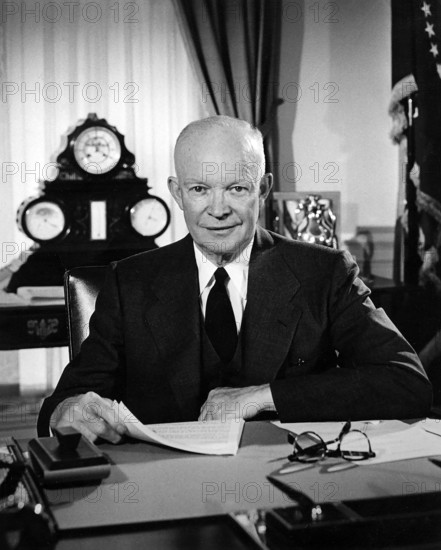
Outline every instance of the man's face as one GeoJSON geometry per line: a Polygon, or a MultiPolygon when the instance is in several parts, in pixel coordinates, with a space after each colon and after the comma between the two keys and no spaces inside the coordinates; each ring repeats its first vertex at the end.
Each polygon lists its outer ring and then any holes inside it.
{"type": "Polygon", "coordinates": [[[169,178],[169,189],[184,213],[185,220],[190,233],[198,248],[219,265],[231,261],[240,254],[253,238],[259,215],[259,209],[269,191],[267,177],[263,177],[259,164],[244,149],[244,138],[235,132],[221,132],[217,129],[206,135],[192,136],[177,154],[180,159],[177,163],[178,181],[174,178],[169,178]]]}

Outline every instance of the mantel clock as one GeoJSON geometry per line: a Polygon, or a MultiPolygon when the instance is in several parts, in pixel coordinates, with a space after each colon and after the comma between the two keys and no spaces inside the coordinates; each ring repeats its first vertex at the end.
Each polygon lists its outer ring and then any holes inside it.
{"type": "MultiPolygon", "coordinates": [[[[33,277],[25,263],[23,267],[27,280],[11,281],[12,286],[62,284],[62,275],[65,269],[81,265],[99,265],[156,247],[155,239],[167,229],[170,221],[170,214],[167,204],[160,198],[150,194],[146,178],[139,178],[135,172],[135,156],[125,147],[124,137],[116,128],[92,113],[68,134],[66,147],[57,157],[57,178],[43,182],[39,196],[27,198],[20,206],[17,213],[17,222],[21,230],[39,245],[38,251],[32,255],[26,263],[38,261],[38,274],[33,277]]],[[[16,279],[21,279],[18,271],[16,279]]]]}

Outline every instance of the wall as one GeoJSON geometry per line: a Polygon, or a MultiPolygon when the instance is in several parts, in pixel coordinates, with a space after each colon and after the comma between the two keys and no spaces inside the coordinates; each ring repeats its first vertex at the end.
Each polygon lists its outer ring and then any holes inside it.
{"type": "MultiPolygon", "coordinates": [[[[78,8],[71,24],[66,13],[53,24],[49,20],[57,13],[44,11],[44,3],[39,4],[38,23],[34,14],[15,13],[8,16],[0,34],[0,78],[31,89],[36,83],[58,82],[65,92],[60,101],[50,102],[40,93],[37,102],[31,93],[22,101],[19,93],[2,101],[0,121],[0,158],[3,164],[24,162],[29,170],[52,159],[60,148],[60,137],[71,125],[92,110],[106,117],[125,133],[128,146],[136,154],[141,176],[148,176],[154,191],[169,200],[164,180],[172,168],[170,138],[192,117],[202,116],[207,104],[201,104],[199,87],[192,77],[182,40],[177,30],[170,1],[150,0],[134,17],[138,22],[133,25],[122,23],[126,12],[119,14],[119,24],[115,23],[115,4],[102,2],[103,17],[95,23],[89,23],[78,8]],[[133,80],[139,85],[138,104],[116,102],[110,88],[116,82],[122,85],[133,80]],[[98,103],[85,102],[79,93],[86,83],[96,81],[106,93],[98,103]],[[65,81],[80,81],[75,102],[68,101],[65,81]],[[153,34],[158,49],[152,49],[148,37],[153,34]],[[178,92],[171,89],[167,82],[179,83],[178,92]],[[152,96],[152,81],[156,90],[168,90],[152,96]],[[171,113],[166,107],[173,93],[171,113]],[[155,109],[150,107],[155,96],[155,109]]],[[[339,0],[335,2],[306,0],[284,0],[280,92],[285,101],[279,110],[280,142],[280,166],[277,185],[280,190],[336,190],[342,193],[342,229],[344,238],[352,236],[357,225],[393,226],[395,218],[398,175],[398,150],[389,141],[390,120],[387,113],[390,90],[390,8],[388,0],[339,0]]],[[[37,183],[33,173],[23,176],[21,168],[14,176],[2,173],[0,211],[1,243],[14,242],[27,247],[29,243],[17,229],[14,221],[16,208],[22,199],[36,191],[37,183]]],[[[184,231],[179,213],[175,207],[173,213],[180,222],[177,230],[171,229],[161,240],[161,244],[177,239],[184,231]]],[[[35,8],[36,2],[28,1],[28,9],[35,8]]],[[[2,254],[0,264],[10,260],[2,254]]]]}
{"type": "MultiPolygon", "coordinates": [[[[37,2],[27,0],[23,2],[10,2],[0,5],[0,99],[0,145],[1,177],[0,234],[2,242],[27,246],[31,242],[19,232],[15,222],[15,211],[23,199],[38,192],[39,181],[53,177],[47,166],[64,147],[66,134],[92,111],[107,120],[126,136],[126,146],[135,154],[139,176],[148,178],[152,191],[165,199],[172,209],[175,222],[161,239],[161,244],[175,240],[185,232],[178,209],[173,204],[166,185],[167,176],[174,171],[172,155],[174,141],[182,127],[191,120],[204,116],[206,106],[200,103],[200,92],[184,44],[171,0],[150,0],[144,3],[122,3],[105,0],[98,2],[37,2]]],[[[0,263],[6,263],[12,259],[2,253],[0,263]]]]}
{"type": "Polygon", "coordinates": [[[284,56],[281,83],[285,103],[280,109],[281,144],[279,180],[280,190],[324,190],[341,192],[341,226],[343,239],[353,236],[356,226],[393,226],[396,218],[398,183],[398,148],[392,144],[388,136],[392,124],[387,112],[391,86],[391,19],[390,6],[388,0],[339,0],[335,2],[297,1],[285,1],[283,24],[283,42],[285,50],[288,44],[293,54],[284,56]],[[294,161],[297,172],[290,169],[294,161]],[[300,60],[300,69],[296,71],[295,66],[300,60]]]}
{"type": "MultiPolygon", "coordinates": [[[[51,22],[56,13],[43,12],[46,3],[16,2],[19,11],[8,16],[0,30],[0,76],[3,81],[15,82],[21,90],[35,88],[35,83],[58,82],[65,94],[58,102],[47,101],[42,93],[25,95],[25,101],[19,92],[0,103],[0,163],[13,163],[21,169],[13,176],[2,174],[0,208],[1,264],[10,261],[3,245],[11,243],[26,247],[30,244],[16,228],[15,211],[21,200],[36,192],[38,185],[34,174],[23,175],[22,162],[29,171],[52,160],[61,147],[61,137],[69,127],[92,111],[106,118],[127,136],[126,143],[136,156],[141,176],[148,176],[154,192],[169,200],[164,180],[172,170],[172,141],[185,123],[204,114],[207,105],[201,103],[200,88],[195,80],[169,0],[152,0],[139,4],[138,23],[133,26],[122,21],[127,12],[121,12],[117,23],[115,7],[124,8],[125,4],[102,0],[103,17],[94,24],[77,14],[72,23],[65,12],[59,21],[51,22]],[[63,82],[80,81],[80,91],[88,82],[97,82],[106,93],[100,102],[69,101],[63,82]],[[139,84],[138,103],[117,102],[109,86],[134,81],[139,84]],[[23,6],[39,11],[39,21],[31,12],[23,18],[23,6]]],[[[388,139],[390,120],[387,113],[390,90],[390,8],[388,0],[284,0],[282,46],[284,52],[280,82],[281,95],[285,100],[279,111],[280,141],[280,162],[277,185],[280,190],[325,190],[342,192],[341,224],[343,239],[353,236],[356,226],[392,226],[395,220],[398,173],[398,151],[388,139]]],[[[19,352],[0,352],[0,376],[22,385],[51,386],[64,362],[49,351],[46,357],[31,350],[19,352]],[[54,364],[54,372],[44,372],[44,364],[54,364]]],[[[177,222],[161,240],[160,245],[180,237],[185,231],[178,209],[172,208],[177,222]]]]}

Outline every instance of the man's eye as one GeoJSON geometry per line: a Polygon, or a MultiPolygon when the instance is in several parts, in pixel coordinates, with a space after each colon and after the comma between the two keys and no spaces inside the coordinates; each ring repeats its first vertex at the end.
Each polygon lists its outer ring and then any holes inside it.
{"type": "Polygon", "coordinates": [[[190,188],[190,192],[191,191],[195,193],[201,193],[203,192],[205,188],[202,186],[194,186],[190,188]]]}
{"type": "Polygon", "coordinates": [[[233,192],[238,193],[242,193],[247,190],[246,189],[244,186],[243,186],[236,185],[231,188],[233,192]]]}

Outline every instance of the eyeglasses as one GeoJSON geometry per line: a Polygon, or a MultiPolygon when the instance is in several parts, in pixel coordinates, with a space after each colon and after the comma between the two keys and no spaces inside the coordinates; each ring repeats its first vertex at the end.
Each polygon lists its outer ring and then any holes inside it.
{"type": "Polygon", "coordinates": [[[332,457],[340,457],[350,461],[359,461],[368,459],[376,456],[372,450],[370,441],[367,435],[363,432],[357,429],[351,429],[351,422],[347,421],[344,425],[337,438],[325,442],[317,433],[310,431],[303,432],[297,435],[291,434],[288,435],[288,441],[293,444],[293,453],[287,457],[291,461],[299,461],[304,463],[315,462],[322,460],[327,456],[332,457]],[[327,446],[338,442],[338,447],[334,450],[327,446]]]}

